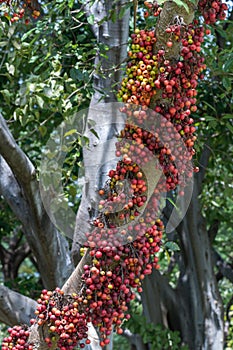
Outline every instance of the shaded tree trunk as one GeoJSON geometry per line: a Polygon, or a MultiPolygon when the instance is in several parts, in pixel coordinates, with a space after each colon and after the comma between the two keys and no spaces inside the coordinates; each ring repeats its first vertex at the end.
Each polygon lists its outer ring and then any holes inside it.
{"type": "Polygon", "coordinates": [[[198,197],[198,182],[196,178],[194,185],[193,196],[187,213],[183,221],[176,230],[178,235],[181,249],[181,253],[178,261],[180,272],[178,282],[175,290],[170,286],[168,280],[160,273],[156,271],[149,277],[145,281],[144,285],[143,302],[145,314],[149,322],[160,323],[171,329],[180,331],[182,340],[189,345],[190,350],[207,350],[223,349],[224,341],[224,331],[222,301],[219,293],[216,279],[213,268],[212,250],[205,222],[200,211],[200,205],[198,197]],[[151,298],[157,301],[153,306],[150,302],[151,298]]]}

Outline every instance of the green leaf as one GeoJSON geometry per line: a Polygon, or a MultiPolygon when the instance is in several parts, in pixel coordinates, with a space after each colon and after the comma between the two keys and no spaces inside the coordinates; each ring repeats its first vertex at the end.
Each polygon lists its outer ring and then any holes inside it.
{"type": "Polygon", "coordinates": [[[7,45],[8,43],[8,41],[3,41],[1,42],[0,43],[0,47],[3,47],[7,45]]]}
{"type": "Polygon", "coordinates": [[[222,82],[225,89],[229,91],[230,89],[231,91],[232,85],[231,79],[227,77],[223,77],[222,82]]]}
{"type": "Polygon", "coordinates": [[[217,32],[220,34],[222,38],[227,38],[227,33],[224,31],[226,30],[224,30],[219,26],[217,27],[216,28],[217,32]]]}
{"type": "Polygon", "coordinates": [[[119,14],[119,19],[122,19],[127,9],[131,7],[131,3],[130,2],[128,3],[122,7],[121,8],[119,14]]]}
{"type": "Polygon", "coordinates": [[[10,26],[8,32],[7,36],[8,36],[9,39],[12,37],[16,29],[16,27],[14,26],[10,26]]]}
{"type": "Polygon", "coordinates": [[[77,195],[77,188],[74,186],[69,186],[68,190],[69,190],[70,195],[73,196],[73,197],[77,195]]]}
{"type": "Polygon", "coordinates": [[[78,69],[74,68],[73,67],[70,71],[70,75],[73,80],[83,80],[83,78],[84,76],[82,71],[78,69]]]}
{"type": "Polygon", "coordinates": [[[0,91],[2,94],[5,100],[9,105],[11,101],[11,95],[9,91],[10,90],[4,89],[0,91]]]}
{"type": "Polygon", "coordinates": [[[37,103],[41,109],[42,107],[43,109],[44,103],[44,102],[43,98],[39,97],[41,96],[36,95],[36,99],[37,103]]]}
{"type": "Polygon", "coordinates": [[[188,14],[189,12],[189,8],[187,4],[180,0],[174,0],[175,3],[179,6],[183,6],[187,12],[188,14]]]}
{"type": "Polygon", "coordinates": [[[112,10],[111,13],[110,18],[113,23],[115,23],[117,19],[117,15],[116,10],[112,10]]]}
{"type": "Polygon", "coordinates": [[[205,104],[215,112],[216,112],[216,110],[212,105],[205,101],[204,100],[204,104],[205,104]]]}
{"type": "Polygon", "coordinates": [[[39,56],[37,55],[33,56],[32,56],[29,61],[29,63],[33,63],[37,61],[39,58],[39,56]]]}
{"type": "Polygon", "coordinates": [[[36,27],[32,28],[32,29],[28,31],[22,36],[21,41],[23,41],[29,37],[36,29],[36,27]]]}
{"type": "Polygon", "coordinates": [[[47,131],[47,127],[44,125],[40,125],[38,129],[39,129],[40,132],[42,137],[46,135],[47,131]]]}
{"type": "Polygon", "coordinates": [[[222,119],[226,120],[224,119],[233,119],[233,114],[224,114],[222,118],[222,119]]]}
{"type": "Polygon", "coordinates": [[[99,135],[98,134],[94,129],[90,129],[91,133],[95,135],[93,136],[96,136],[99,140],[99,135]]]}
{"type": "Polygon", "coordinates": [[[74,4],[74,0],[68,0],[68,4],[69,8],[72,8],[74,4]]]}
{"type": "Polygon", "coordinates": [[[165,250],[165,254],[169,265],[171,259],[170,255],[168,251],[169,250],[165,250]]]}
{"type": "Polygon", "coordinates": [[[212,116],[206,115],[204,117],[206,121],[216,121],[216,118],[212,116]]]}
{"type": "Polygon", "coordinates": [[[223,70],[226,72],[231,71],[233,67],[233,55],[229,56],[227,60],[224,64],[223,66],[223,70]]]}
{"type": "Polygon", "coordinates": [[[21,48],[21,45],[15,40],[13,40],[12,43],[14,47],[18,50],[22,49],[21,48]]]}
{"type": "Polygon", "coordinates": [[[167,199],[178,211],[178,208],[175,203],[171,198],[167,198],[167,199]]]}
{"type": "Polygon", "coordinates": [[[233,135],[233,127],[228,121],[226,125],[227,127],[233,135]]]}
{"type": "Polygon", "coordinates": [[[174,252],[175,251],[180,251],[180,248],[177,243],[176,243],[172,241],[167,241],[164,245],[165,248],[169,250],[174,252]]]}
{"type": "Polygon", "coordinates": [[[78,132],[77,131],[76,129],[72,129],[68,131],[67,131],[64,136],[65,137],[72,135],[78,132]]]}
{"type": "Polygon", "coordinates": [[[219,207],[217,208],[221,207],[220,204],[213,200],[212,199],[211,204],[214,205],[215,207],[219,207]]]}
{"type": "Polygon", "coordinates": [[[87,17],[87,21],[90,25],[94,25],[95,21],[95,18],[93,14],[87,17]]]}
{"type": "Polygon", "coordinates": [[[15,66],[8,63],[6,63],[6,67],[9,73],[9,74],[14,75],[15,71],[15,66]]]}

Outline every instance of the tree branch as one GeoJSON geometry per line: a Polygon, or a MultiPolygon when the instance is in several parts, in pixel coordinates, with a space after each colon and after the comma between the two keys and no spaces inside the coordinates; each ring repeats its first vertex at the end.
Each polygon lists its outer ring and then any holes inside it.
{"type": "Polygon", "coordinates": [[[30,324],[30,319],[34,317],[34,313],[36,306],[36,302],[29,298],[11,290],[4,286],[0,285],[0,321],[10,326],[17,324],[30,324]]]}
{"type": "Polygon", "coordinates": [[[0,153],[2,156],[0,159],[0,192],[4,197],[16,216],[22,223],[25,235],[33,253],[36,259],[44,286],[49,289],[53,289],[57,286],[61,286],[73,270],[73,266],[71,262],[68,244],[65,238],[60,235],[48,216],[43,206],[40,193],[38,181],[35,176],[35,169],[30,161],[16,143],[2,116],[0,114],[0,153]]]}
{"type": "Polygon", "coordinates": [[[211,246],[204,219],[201,215],[198,198],[198,184],[196,179],[194,185],[192,199],[185,218],[182,225],[180,225],[177,231],[179,235],[183,263],[185,267],[183,273],[180,274],[177,290],[180,300],[180,305],[176,312],[180,317],[182,328],[182,334],[185,335],[184,341],[188,343],[191,349],[202,348],[223,348],[223,328],[222,305],[213,268],[213,264],[211,250],[211,246]]]}
{"type": "MultiPolygon", "coordinates": [[[[21,222],[23,226],[27,227],[29,224],[30,218],[28,205],[23,195],[20,187],[9,166],[3,157],[0,156],[0,192],[7,202],[16,216],[21,222]]],[[[0,151],[1,154],[1,148],[0,151]]]]}
{"type": "Polygon", "coordinates": [[[0,113],[0,152],[8,164],[16,178],[21,187],[28,192],[29,187],[28,186],[32,179],[34,179],[36,175],[35,169],[33,165],[25,154],[20,148],[17,144],[12,135],[7,125],[5,120],[0,113]]]}
{"type": "Polygon", "coordinates": [[[1,245],[0,246],[0,258],[2,266],[2,270],[4,277],[4,281],[13,280],[17,277],[18,271],[20,265],[24,260],[31,252],[29,244],[26,241],[25,243],[18,247],[17,246],[6,249],[1,245]]]}
{"type": "MultiPolygon", "coordinates": [[[[91,258],[88,249],[85,254],[69,278],[65,283],[62,288],[65,295],[69,294],[76,293],[76,294],[81,293],[82,285],[81,277],[83,273],[83,268],[85,264],[90,264],[91,258]]],[[[36,324],[31,327],[29,339],[29,343],[31,342],[36,345],[36,350],[46,350],[48,346],[45,342],[44,339],[48,331],[48,327],[47,323],[41,327],[36,324]]],[[[100,350],[102,349],[99,344],[99,341],[97,333],[95,329],[90,322],[88,325],[88,337],[91,341],[91,350],[100,350]]],[[[56,349],[56,339],[50,349],[56,349]]],[[[90,347],[87,346],[85,349],[90,350],[90,347]]]]}
{"type": "Polygon", "coordinates": [[[175,292],[169,284],[168,279],[164,276],[158,271],[154,269],[152,275],[146,277],[143,283],[143,287],[142,300],[144,313],[148,321],[148,322],[152,322],[155,324],[162,324],[167,328],[173,317],[173,311],[177,303],[177,297],[175,292]],[[151,304],[151,300],[156,300],[157,303],[151,304]]]}

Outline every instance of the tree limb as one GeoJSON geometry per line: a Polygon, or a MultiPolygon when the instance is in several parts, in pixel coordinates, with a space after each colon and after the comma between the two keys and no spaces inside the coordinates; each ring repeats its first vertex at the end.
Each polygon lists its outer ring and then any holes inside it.
{"type": "MultiPolygon", "coordinates": [[[[0,193],[4,198],[7,202],[18,219],[19,219],[23,226],[27,227],[29,224],[29,220],[30,218],[28,205],[24,197],[18,182],[17,181],[9,166],[3,157],[0,156],[0,193]]],[[[1,148],[0,151],[1,154],[1,148]]]]}
{"type": "Polygon", "coordinates": [[[17,277],[19,266],[30,253],[31,252],[29,244],[26,241],[25,243],[18,247],[6,249],[1,245],[0,246],[0,258],[2,266],[2,270],[4,277],[4,281],[13,280],[17,277]]]}
{"type": "Polygon", "coordinates": [[[175,292],[169,284],[168,279],[164,276],[158,271],[154,269],[152,275],[146,277],[143,283],[143,291],[142,296],[143,310],[148,322],[152,322],[155,324],[163,324],[166,328],[171,322],[171,318],[173,318],[173,311],[177,303],[177,296],[175,292]],[[157,301],[153,304],[150,303],[152,299],[157,301]]]}
{"type": "Polygon", "coordinates": [[[180,275],[177,290],[180,300],[180,304],[177,313],[180,317],[182,328],[182,333],[184,337],[184,341],[188,343],[191,349],[198,349],[213,348],[223,349],[223,314],[221,298],[220,298],[216,279],[214,274],[210,240],[209,239],[204,219],[201,215],[198,198],[198,184],[195,180],[192,199],[185,218],[182,225],[180,225],[177,231],[179,235],[184,270],[180,275]]]}
{"type": "Polygon", "coordinates": [[[7,125],[5,120],[0,113],[0,152],[8,164],[21,187],[23,188],[26,193],[28,192],[30,187],[28,186],[30,183],[36,176],[35,168],[31,162],[25,154],[20,148],[17,144],[12,135],[7,125]]]}
{"type": "Polygon", "coordinates": [[[33,300],[23,295],[11,290],[4,286],[0,285],[0,321],[10,326],[17,324],[30,324],[30,319],[34,317],[34,313],[36,306],[36,302],[33,300]]]}
{"type": "Polygon", "coordinates": [[[2,156],[0,159],[0,191],[17,217],[22,223],[24,232],[28,242],[36,259],[44,286],[49,289],[54,289],[55,287],[63,284],[72,271],[73,267],[71,262],[68,244],[65,238],[60,235],[48,216],[43,206],[40,193],[38,181],[35,176],[35,169],[28,158],[16,143],[2,116],[0,114],[0,153],[2,156]]]}

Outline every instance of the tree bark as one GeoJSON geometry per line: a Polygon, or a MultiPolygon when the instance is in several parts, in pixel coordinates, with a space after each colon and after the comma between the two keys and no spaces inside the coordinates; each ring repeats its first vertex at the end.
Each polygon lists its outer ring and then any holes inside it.
{"type": "Polygon", "coordinates": [[[179,234],[180,241],[185,272],[181,270],[181,274],[177,288],[178,295],[181,297],[181,301],[184,306],[186,315],[182,318],[183,324],[182,328],[187,332],[182,331],[184,340],[189,344],[191,349],[223,349],[224,342],[223,339],[223,314],[221,297],[219,295],[217,283],[213,269],[213,263],[211,251],[211,247],[204,219],[201,214],[198,201],[198,197],[197,186],[194,186],[193,198],[179,234]]]}
{"type": "MultiPolygon", "coordinates": [[[[97,185],[104,184],[106,179],[107,172],[112,168],[109,166],[116,163],[109,162],[114,155],[116,136],[122,121],[116,120],[117,106],[113,112],[111,104],[107,105],[102,103],[112,102],[116,101],[116,87],[113,85],[121,81],[122,69],[121,65],[126,57],[126,52],[128,39],[129,21],[129,10],[126,10],[123,17],[115,21],[109,20],[98,26],[98,21],[102,20],[105,16],[109,16],[112,5],[112,1],[95,1],[93,7],[86,6],[87,15],[94,14],[97,24],[92,27],[94,33],[98,41],[102,44],[107,45],[108,50],[104,52],[100,52],[95,61],[95,66],[99,67],[94,79],[94,93],[91,102],[89,111],[88,120],[95,124],[94,128],[96,133],[100,135],[98,139],[90,130],[86,135],[89,139],[89,144],[88,148],[84,148],[83,153],[85,172],[85,184],[83,189],[81,202],[76,219],[76,225],[72,248],[73,257],[76,264],[80,259],[79,249],[81,241],[85,239],[83,235],[91,230],[90,222],[95,216],[98,197],[96,189],[97,185]],[[98,166],[106,164],[101,170],[101,174],[97,180],[96,178],[98,166]],[[101,140],[101,149],[99,152],[96,147],[101,140]],[[104,119],[108,112],[108,121],[104,119]]],[[[125,0],[119,0],[114,3],[116,14],[118,14],[125,4],[125,0]]]]}
{"type": "Polygon", "coordinates": [[[44,286],[49,289],[53,289],[57,286],[61,286],[72,272],[73,268],[67,241],[57,230],[51,221],[45,210],[41,199],[38,181],[36,177],[36,171],[33,165],[25,154],[19,147],[13,137],[3,117],[0,114],[0,153],[2,157],[0,159],[0,192],[7,202],[16,216],[22,223],[24,232],[31,249],[36,259],[44,286]]]}
{"type": "Polygon", "coordinates": [[[176,289],[171,288],[168,283],[164,283],[165,277],[158,272],[154,273],[146,279],[144,284],[143,303],[146,316],[149,322],[160,323],[173,330],[179,330],[183,341],[188,344],[190,350],[207,350],[223,349],[224,342],[223,325],[223,316],[222,303],[213,269],[212,250],[205,223],[200,211],[198,196],[198,181],[195,181],[192,200],[187,213],[182,223],[177,229],[181,248],[180,275],[176,289]],[[150,301],[153,295],[156,295],[156,304],[152,305],[150,301]]]}
{"type": "Polygon", "coordinates": [[[30,319],[34,317],[34,313],[36,306],[36,302],[33,300],[19,293],[13,291],[6,287],[1,285],[0,288],[0,321],[10,326],[18,324],[25,324],[30,325],[30,319]]]}

